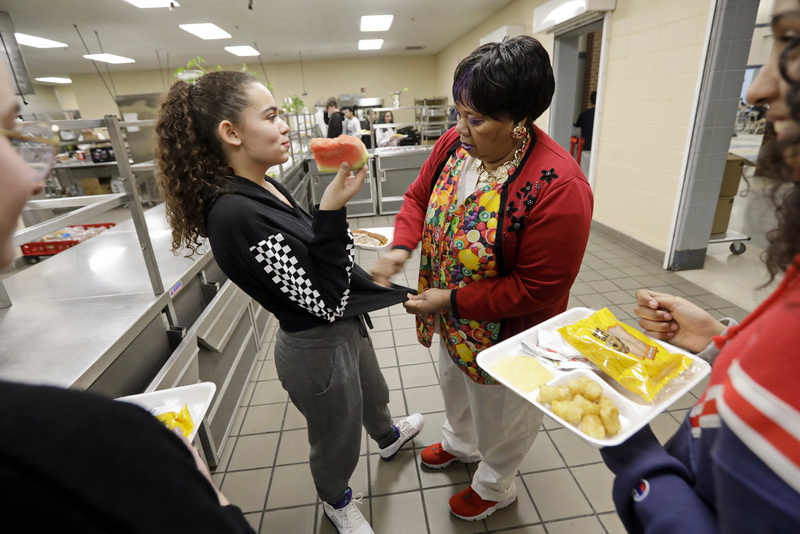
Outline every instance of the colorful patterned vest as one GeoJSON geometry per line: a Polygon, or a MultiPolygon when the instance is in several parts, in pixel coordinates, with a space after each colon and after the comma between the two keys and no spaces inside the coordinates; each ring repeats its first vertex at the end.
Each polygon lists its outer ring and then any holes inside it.
{"type": "MultiPolygon", "coordinates": [[[[468,154],[460,145],[447,161],[433,188],[427,209],[422,237],[420,271],[418,289],[420,293],[428,288],[456,289],[482,279],[498,276],[495,244],[502,188],[508,177],[480,185],[459,204],[457,197],[459,179],[468,154]]],[[[497,341],[500,334],[500,321],[481,321],[458,318],[446,312],[439,314],[441,339],[453,361],[475,382],[483,384],[498,383],[476,363],[477,354],[497,341]]],[[[417,317],[417,335],[421,344],[430,348],[435,326],[435,313],[417,317]]],[[[512,168],[508,174],[512,176],[516,169],[512,168]]]]}

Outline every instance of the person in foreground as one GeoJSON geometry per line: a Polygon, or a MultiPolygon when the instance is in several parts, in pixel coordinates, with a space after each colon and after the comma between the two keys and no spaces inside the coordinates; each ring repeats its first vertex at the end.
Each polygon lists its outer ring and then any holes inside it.
{"type": "Polygon", "coordinates": [[[772,280],[785,270],[780,286],[739,325],[730,320],[719,321],[685,299],[644,289],[638,291],[636,313],[646,334],[695,352],[714,364],[708,386],[677,432],[663,448],[648,426],[620,446],[601,449],[603,459],[616,476],[612,492],[618,513],[629,533],[800,533],[800,352],[800,166],[797,156],[800,140],[800,1],[776,0],[772,24],[775,43],[769,63],[764,66],[748,91],[748,102],[769,105],[768,118],[774,121],[780,136],[769,152],[761,154],[759,164],[785,182],[776,193],[778,228],[770,233],[765,259],[772,280]]]}
{"type": "Polygon", "coordinates": [[[414,413],[394,425],[388,408],[389,392],[368,333],[368,312],[405,301],[408,288],[378,286],[354,261],[354,243],[346,219],[346,204],[365,182],[366,166],[354,175],[344,163],[311,215],[301,208],[281,184],[266,175],[268,168],[285,163],[289,156],[289,126],[281,119],[274,96],[250,74],[221,70],[204,75],[194,83],[174,82],[160,107],[156,127],[160,186],[173,232],[173,249],[195,252],[207,236],[216,261],[228,278],[275,316],[280,323],[274,352],[278,378],[307,422],[311,472],[325,512],[341,533],[369,533],[373,532],[357,507],[348,482],[359,460],[362,425],[378,446],[380,457],[389,460],[423,428],[423,416],[414,413]]]}
{"type": "MultiPolygon", "coordinates": [[[[206,467],[193,447],[182,437],[170,431],[147,411],[135,405],[111,400],[98,395],[53,387],[21,384],[0,381],[0,437],[0,499],[2,503],[4,529],[13,532],[39,533],[72,532],[85,534],[152,533],[254,533],[239,509],[231,505],[212,483],[206,467]]],[[[8,266],[14,258],[12,237],[25,202],[43,189],[43,180],[48,171],[45,161],[52,162],[57,147],[24,137],[14,120],[19,112],[5,69],[0,69],[0,239],[0,269],[8,266]],[[29,159],[37,153],[43,158],[29,159]]]]}
{"type": "Polygon", "coordinates": [[[576,161],[533,123],[549,106],[554,90],[554,80],[547,52],[533,37],[516,37],[506,41],[481,46],[459,64],[454,75],[453,94],[459,122],[438,140],[415,182],[410,186],[396,220],[393,250],[378,259],[372,276],[383,285],[401,269],[421,240],[419,296],[411,295],[404,305],[409,312],[417,314],[418,340],[430,347],[434,333],[439,333],[439,376],[446,414],[442,441],[424,449],[420,459],[427,468],[443,468],[455,462],[479,462],[470,486],[449,499],[451,513],[464,520],[479,520],[512,503],[518,495],[514,479],[539,430],[543,414],[530,403],[498,383],[478,365],[476,358],[481,351],[564,311],[588,241],[592,210],[592,192],[576,161]]]}

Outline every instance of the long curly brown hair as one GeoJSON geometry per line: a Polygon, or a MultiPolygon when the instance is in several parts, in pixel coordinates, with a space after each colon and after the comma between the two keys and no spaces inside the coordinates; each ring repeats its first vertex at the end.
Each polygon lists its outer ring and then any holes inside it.
{"type": "Polygon", "coordinates": [[[187,258],[196,254],[207,236],[205,213],[208,202],[227,187],[234,172],[226,159],[217,131],[218,124],[225,119],[239,125],[242,112],[250,103],[246,95],[246,88],[257,81],[251,74],[232,71],[215,71],[204,75],[192,84],[184,81],[175,82],[161,102],[155,126],[156,140],[155,156],[158,167],[158,184],[166,206],[166,214],[172,230],[172,250],[188,249],[187,258]]]}
{"type": "MultiPolygon", "coordinates": [[[[800,130],[765,147],[759,157],[759,163],[767,175],[779,181],[771,189],[770,196],[776,208],[777,227],[767,233],[769,245],[763,254],[762,259],[767,267],[770,277],[766,286],[791,265],[795,256],[800,255],[800,180],[800,130]]],[[[800,82],[791,82],[787,98],[792,120],[800,125],[800,82]]]]}

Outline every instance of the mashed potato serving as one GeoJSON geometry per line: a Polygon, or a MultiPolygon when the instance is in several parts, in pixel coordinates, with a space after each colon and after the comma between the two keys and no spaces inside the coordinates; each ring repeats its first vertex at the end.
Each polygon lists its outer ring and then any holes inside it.
{"type": "Polygon", "coordinates": [[[539,388],[554,378],[553,373],[539,362],[536,357],[521,355],[513,355],[501,359],[494,364],[491,368],[492,372],[506,383],[525,393],[529,393],[539,388]]]}

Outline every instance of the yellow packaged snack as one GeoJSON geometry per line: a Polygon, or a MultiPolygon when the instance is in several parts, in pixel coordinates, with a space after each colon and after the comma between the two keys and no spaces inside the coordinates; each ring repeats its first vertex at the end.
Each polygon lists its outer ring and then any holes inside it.
{"type": "Polygon", "coordinates": [[[183,408],[178,412],[173,411],[159,414],[156,414],[155,417],[171,430],[177,428],[179,428],[182,433],[187,439],[194,427],[194,424],[188,409],[188,405],[184,404],[183,408]]]}
{"type": "Polygon", "coordinates": [[[652,402],[666,384],[685,370],[691,365],[691,359],[684,355],[669,352],[661,345],[640,332],[618,321],[607,307],[580,321],[557,330],[565,340],[626,389],[648,401],[652,402]]]}

